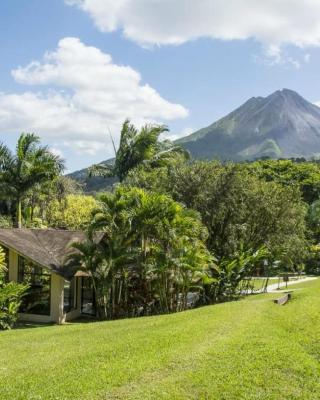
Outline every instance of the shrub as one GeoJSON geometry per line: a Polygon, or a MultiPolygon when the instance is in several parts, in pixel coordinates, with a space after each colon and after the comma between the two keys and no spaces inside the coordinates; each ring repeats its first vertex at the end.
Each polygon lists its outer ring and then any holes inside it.
{"type": "Polygon", "coordinates": [[[11,228],[13,224],[12,225],[12,221],[11,217],[2,215],[0,215],[0,228],[11,228]]]}
{"type": "Polygon", "coordinates": [[[0,247],[0,330],[4,330],[12,328],[16,322],[18,317],[18,312],[22,299],[28,287],[29,286],[20,284],[13,282],[6,283],[5,280],[6,267],[5,264],[5,258],[3,250],[0,247]]]}
{"type": "Polygon", "coordinates": [[[68,195],[63,203],[55,200],[49,203],[47,210],[47,220],[48,226],[55,228],[68,229],[73,230],[86,229],[90,221],[92,212],[98,205],[97,201],[92,196],[80,195],[68,195]]]}

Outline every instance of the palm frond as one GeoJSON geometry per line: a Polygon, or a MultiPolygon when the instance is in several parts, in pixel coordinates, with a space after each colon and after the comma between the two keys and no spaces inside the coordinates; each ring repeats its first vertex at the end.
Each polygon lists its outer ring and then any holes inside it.
{"type": "Polygon", "coordinates": [[[16,154],[18,159],[22,161],[26,156],[28,153],[33,151],[35,147],[35,145],[39,143],[40,142],[40,138],[36,135],[32,133],[22,133],[19,138],[17,143],[16,150],[16,154]]]}

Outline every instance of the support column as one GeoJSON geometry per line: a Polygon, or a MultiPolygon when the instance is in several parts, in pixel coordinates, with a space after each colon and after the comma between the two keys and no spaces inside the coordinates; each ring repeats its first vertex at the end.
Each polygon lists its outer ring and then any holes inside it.
{"type": "Polygon", "coordinates": [[[9,250],[9,265],[7,266],[9,269],[9,281],[17,282],[18,280],[18,255],[14,250],[10,249],[9,250]]]}
{"type": "Polygon", "coordinates": [[[64,303],[64,280],[59,274],[52,273],[51,278],[51,317],[52,321],[57,322],[55,323],[61,324],[65,322],[64,303]]]}

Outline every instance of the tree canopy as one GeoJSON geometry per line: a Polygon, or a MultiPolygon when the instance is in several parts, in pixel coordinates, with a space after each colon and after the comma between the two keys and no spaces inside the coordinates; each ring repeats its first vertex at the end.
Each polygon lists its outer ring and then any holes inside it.
{"type": "Polygon", "coordinates": [[[177,311],[187,308],[187,295],[193,285],[201,279],[212,259],[205,245],[207,233],[196,212],[187,209],[167,196],[134,188],[118,187],[114,194],[107,194],[101,197],[101,206],[94,214],[89,230],[87,243],[79,243],[74,246],[77,251],[72,257],[77,264],[80,262],[85,270],[91,273],[98,295],[98,302],[101,316],[112,318],[123,316],[177,311]],[[105,239],[100,243],[95,245],[94,236],[95,231],[105,231],[105,239]]]}
{"type": "Polygon", "coordinates": [[[159,174],[152,174],[151,181],[143,174],[135,175],[133,179],[135,184],[152,189],[169,194],[177,201],[183,203],[187,207],[198,211],[209,233],[207,244],[209,249],[218,257],[232,257],[243,244],[247,248],[257,249],[262,246],[267,246],[274,257],[284,260],[291,259],[293,263],[299,263],[303,257],[307,244],[305,237],[306,231],[305,217],[308,207],[302,202],[299,187],[279,184],[273,181],[267,182],[245,170],[242,165],[234,164],[224,165],[218,162],[199,162],[184,163],[159,174]]]}
{"type": "Polygon", "coordinates": [[[144,126],[139,130],[126,119],[122,127],[119,146],[117,151],[114,146],[115,154],[115,159],[113,163],[108,163],[94,165],[90,171],[90,176],[106,176],[104,177],[116,176],[121,183],[131,170],[142,164],[148,164],[154,167],[168,164],[177,157],[188,158],[189,156],[188,152],[168,140],[160,141],[160,135],[169,130],[165,125],[154,125],[148,124],[144,126]]]}
{"type": "Polygon", "coordinates": [[[3,197],[7,197],[13,199],[16,204],[16,223],[19,228],[22,224],[22,217],[21,202],[28,192],[37,185],[52,180],[64,170],[64,162],[60,157],[54,154],[45,146],[41,146],[39,137],[31,133],[21,134],[18,140],[15,153],[11,152],[9,148],[3,144],[0,144],[0,192],[3,197]]]}
{"type": "Polygon", "coordinates": [[[0,148],[0,226],[11,226],[10,210],[16,209],[16,221],[28,227],[85,230],[87,238],[85,242],[75,244],[71,259],[77,271],[80,266],[91,278],[96,295],[99,317],[109,319],[180,311],[190,307],[233,299],[243,294],[243,287],[254,276],[263,275],[269,277],[276,273],[301,272],[306,264],[307,271],[320,272],[320,255],[318,242],[320,237],[320,180],[319,163],[297,162],[290,160],[268,160],[245,163],[221,163],[217,161],[190,161],[187,153],[169,141],[161,141],[160,135],[168,129],[164,126],[147,125],[138,130],[127,120],[123,125],[119,146],[113,163],[95,166],[92,173],[116,176],[118,180],[108,192],[89,196],[81,192],[82,188],[69,178],[61,176],[64,164],[62,160],[40,144],[37,135],[21,134],[14,154],[3,144],[0,148]],[[103,232],[103,240],[97,240],[103,232]]]}

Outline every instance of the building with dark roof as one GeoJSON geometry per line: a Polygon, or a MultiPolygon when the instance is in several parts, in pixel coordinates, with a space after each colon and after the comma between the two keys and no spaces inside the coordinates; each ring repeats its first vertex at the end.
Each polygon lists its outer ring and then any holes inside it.
{"type": "MultiPolygon", "coordinates": [[[[0,245],[5,250],[8,270],[8,280],[29,284],[28,294],[24,297],[19,316],[21,320],[37,322],[51,322],[62,323],[79,317],[83,314],[88,315],[95,315],[94,295],[90,276],[82,271],[80,266],[75,266],[70,261],[69,255],[75,251],[72,247],[72,243],[85,241],[85,233],[80,231],[72,231],[48,229],[0,229],[0,245]]],[[[104,233],[97,233],[95,240],[100,241],[104,233]]]]}

